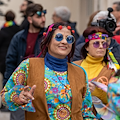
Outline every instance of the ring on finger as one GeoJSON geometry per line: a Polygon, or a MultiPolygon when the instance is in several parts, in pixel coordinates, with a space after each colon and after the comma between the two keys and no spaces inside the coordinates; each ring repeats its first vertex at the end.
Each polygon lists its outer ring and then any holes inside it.
{"type": "Polygon", "coordinates": [[[23,98],[24,99],[25,99],[24,95],[23,98]]]}

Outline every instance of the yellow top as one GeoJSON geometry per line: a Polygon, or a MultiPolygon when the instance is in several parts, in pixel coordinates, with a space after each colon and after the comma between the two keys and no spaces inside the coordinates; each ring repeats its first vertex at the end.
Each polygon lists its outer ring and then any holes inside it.
{"type": "MultiPolygon", "coordinates": [[[[105,64],[106,63],[102,62],[104,58],[103,57],[99,58],[95,58],[91,56],[88,54],[87,55],[86,59],[84,59],[81,64],[81,65],[86,71],[88,75],[88,78],[89,82],[95,79],[99,74],[105,65],[105,64]]],[[[103,103],[106,104],[107,104],[107,96],[106,92],[105,92],[99,88],[96,87],[94,91],[91,93],[92,95],[97,97],[102,100],[103,103]]]]}

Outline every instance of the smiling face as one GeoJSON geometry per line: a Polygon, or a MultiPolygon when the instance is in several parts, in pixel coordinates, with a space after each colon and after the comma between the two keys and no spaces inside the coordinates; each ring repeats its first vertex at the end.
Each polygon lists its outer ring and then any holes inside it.
{"type": "Polygon", "coordinates": [[[85,49],[89,52],[87,53],[93,57],[97,58],[104,57],[106,53],[106,48],[103,47],[104,42],[107,42],[105,40],[101,39],[97,39],[89,41],[89,46],[85,49]],[[99,47],[97,48],[95,48],[93,44],[96,42],[99,42],[99,47]]]}
{"type": "Polygon", "coordinates": [[[65,27],[64,27],[60,30],[61,29],[56,29],[48,46],[48,50],[49,54],[53,56],[54,57],[61,59],[64,59],[70,52],[72,48],[72,44],[68,44],[66,38],[68,35],[71,35],[71,31],[69,30],[65,27]],[[61,33],[63,35],[63,39],[61,41],[57,41],[55,38],[55,36],[57,33],[61,33]]]}

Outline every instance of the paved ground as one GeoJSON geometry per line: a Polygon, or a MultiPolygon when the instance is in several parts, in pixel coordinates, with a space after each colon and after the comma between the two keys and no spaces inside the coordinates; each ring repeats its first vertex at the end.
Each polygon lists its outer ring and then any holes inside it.
{"type": "MultiPolygon", "coordinates": [[[[1,108],[0,110],[0,120],[10,120],[10,112],[1,112],[1,108]]],[[[0,109],[1,107],[1,95],[0,97],[0,109]]]]}
{"type": "Polygon", "coordinates": [[[8,112],[1,112],[0,110],[0,120],[10,120],[10,113],[8,112]]]}

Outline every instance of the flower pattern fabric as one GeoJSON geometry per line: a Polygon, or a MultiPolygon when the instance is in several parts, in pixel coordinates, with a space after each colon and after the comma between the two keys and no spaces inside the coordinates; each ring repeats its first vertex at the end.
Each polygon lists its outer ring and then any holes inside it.
{"type": "Polygon", "coordinates": [[[51,70],[46,66],[45,67],[45,81],[44,79],[45,90],[47,102],[48,108],[48,112],[51,120],[55,120],[55,119],[59,120],[63,119],[70,120],[71,109],[72,95],[70,85],[67,79],[67,71],[61,72],[59,72],[51,70]]]}
{"type": "Polygon", "coordinates": [[[110,79],[110,83],[108,85],[108,91],[107,92],[108,96],[108,100],[110,104],[111,109],[115,111],[115,112],[119,117],[120,120],[120,78],[116,76],[117,77],[113,77],[110,79]]]}
{"type": "MultiPolygon", "coordinates": [[[[70,120],[71,107],[72,101],[72,97],[70,85],[67,79],[67,71],[62,72],[58,72],[51,70],[45,66],[45,74],[44,85],[46,97],[48,108],[49,115],[51,119],[55,119],[60,120],[58,119],[65,118],[66,120],[70,120]],[[65,89],[66,86],[66,91],[65,89]],[[52,78],[51,76],[52,74],[52,78]]],[[[4,88],[1,92],[3,104],[8,107],[9,110],[14,111],[18,109],[18,108],[22,108],[24,110],[31,112],[35,112],[35,109],[32,103],[32,101],[29,101],[29,103],[24,105],[19,105],[20,101],[21,102],[18,97],[19,93],[23,90],[24,86],[26,86],[28,76],[29,72],[29,59],[26,59],[18,66],[9,79],[4,88]]],[[[84,120],[92,120],[95,118],[91,110],[92,103],[90,91],[88,86],[88,82],[86,78],[86,83],[87,87],[86,92],[83,96],[83,98],[82,109],[81,109],[83,116],[84,120]]],[[[30,88],[29,89],[30,91],[30,88]]]]}
{"type": "MultiPolygon", "coordinates": [[[[18,105],[22,102],[18,99],[20,98],[18,97],[20,93],[23,89],[25,87],[27,78],[28,78],[29,66],[29,59],[25,60],[18,66],[9,79],[1,93],[2,95],[3,97],[4,95],[4,99],[2,100],[3,104],[7,106],[9,110],[14,111],[18,109],[18,108],[22,108],[24,110],[28,111],[35,112],[35,110],[32,104],[32,103],[31,99],[28,104],[22,105],[18,105]]],[[[30,91],[30,88],[29,89],[30,91]]]]}

